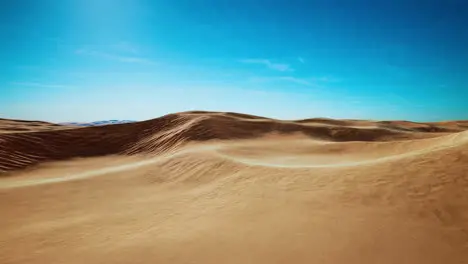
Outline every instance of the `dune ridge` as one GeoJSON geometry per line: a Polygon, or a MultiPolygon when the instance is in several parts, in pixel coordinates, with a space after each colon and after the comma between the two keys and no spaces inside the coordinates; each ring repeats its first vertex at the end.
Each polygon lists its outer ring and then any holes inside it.
{"type": "MultiPolygon", "coordinates": [[[[419,124],[415,129],[400,122],[398,128],[394,123],[390,129],[386,122],[383,127],[367,121],[368,127],[362,128],[352,126],[357,124],[362,125],[363,121],[351,121],[320,119],[313,119],[293,121],[283,121],[237,113],[213,113],[198,111],[167,115],[156,119],[133,123],[80,128],[72,127],[61,127],[53,124],[49,124],[54,130],[45,131],[41,129],[24,133],[17,132],[0,134],[0,171],[6,171],[25,168],[41,162],[60,160],[78,157],[90,157],[115,154],[129,155],[150,153],[155,154],[175,149],[189,142],[194,142],[212,140],[225,140],[254,138],[271,133],[302,133],[314,139],[340,142],[351,141],[378,141],[403,140],[438,136],[441,134],[427,133],[406,133],[410,132],[436,132],[461,131],[465,128],[461,125],[449,128],[441,126],[419,124]],[[321,126],[324,122],[329,126],[321,126]],[[430,127],[422,130],[421,127],[430,127]]],[[[0,120],[5,123],[12,123],[7,120],[0,120]]]]}

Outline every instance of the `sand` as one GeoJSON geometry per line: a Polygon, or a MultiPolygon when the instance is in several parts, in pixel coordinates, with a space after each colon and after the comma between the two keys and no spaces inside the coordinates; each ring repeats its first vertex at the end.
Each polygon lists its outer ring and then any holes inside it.
{"type": "Polygon", "coordinates": [[[468,130],[468,121],[418,123],[403,121],[379,121],[314,119],[285,121],[234,113],[218,113],[197,111],[173,114],[142,122],[95,127],[72,128],[43,123],[26,131],[14,130],[13,122],[25,127],[22,121],[0,120],[0,129],[10,127],[0,133],[0,200],[0,263],[339,263],[468,263],[468,130]]]}

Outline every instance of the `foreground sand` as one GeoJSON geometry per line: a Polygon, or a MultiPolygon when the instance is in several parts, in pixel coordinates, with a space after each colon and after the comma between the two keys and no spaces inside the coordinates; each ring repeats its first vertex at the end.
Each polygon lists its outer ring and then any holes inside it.
{"type": "Polygon", "coordinates": [[[86,128],[0,134],[0,169],[6,171],[0,181],[0,263],[328,263],[468,263],[468,139],[467,122],[455,122],[424,124],[399,121],[385,122],[315,119],[286,122],[239,114],[193,112],[172,115],[139,123],[86,128]]]}

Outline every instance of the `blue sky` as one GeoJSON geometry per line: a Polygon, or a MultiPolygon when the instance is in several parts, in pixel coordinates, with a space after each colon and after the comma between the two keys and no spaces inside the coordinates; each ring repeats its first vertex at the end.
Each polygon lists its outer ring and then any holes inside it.
{"type": "Polygon", "coordinates": [[[107,119],[123,119],[144,120],[175,112],[191,110],[233,111],[286,119],[317,117],[371,119],[404,119],[418,121],[468,119],[468,2],[451,0],[431,1],[382,1],[246,0],[229,1],[225,0],[153,0],[18,0],[0,2],[0,71],[0,117],[58,121],[89,121],[107,119]]]}

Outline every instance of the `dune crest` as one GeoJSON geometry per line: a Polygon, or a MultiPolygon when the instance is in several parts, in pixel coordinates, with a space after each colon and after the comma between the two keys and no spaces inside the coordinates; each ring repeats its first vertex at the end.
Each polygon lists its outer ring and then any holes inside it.
{"type": "MultiPolygon", "coordinates": [[[[352,121],[321,119],[313,119],[293,121],[283,121],[236,113],[215,113],[194,111],[168,115],[158,118],[141,122],[93,127],[63,127],[53,124],[42,123],[36,131],[8,133],[4,129],[0,135],[0,171],[6,171],[25,168],[42,162],[60,160],[79,157],[93,157],[107,155],[157,154],[173,150],[190,142],[197,142],[211,140],[227,140],[257,138],[272,133],[288,134],[295,133],[302,133],[313,139],[320,140],[341,142],[350,141],[380,141],[407,140],[439,136],[443,134],[430,132],[462,131],[465,127],[452,125],[448,127],[431,125],[437,129],[413,129],[413,126],[400,122],[398,127],[394,123],[390,129],[387,124],[381,127],[377,122],[365,121],[352,121]],[[363,127],[364,122],[367,126],[363,127]]],[[[4,123],[9,124],[22,121],[0,120],[0,124],[4,123]]],[[[424,123],[416,128],[429,126],[424,123]]]]}

